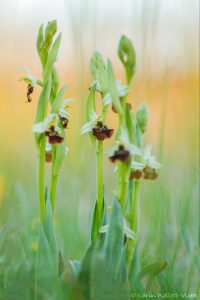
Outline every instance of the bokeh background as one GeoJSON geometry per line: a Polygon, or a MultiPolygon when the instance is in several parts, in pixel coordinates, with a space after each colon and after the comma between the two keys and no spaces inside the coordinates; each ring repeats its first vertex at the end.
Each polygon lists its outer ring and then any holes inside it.
{"type": "MultiPolygon", "coordinates": [[[[91,77],[88,66],[90,57],[94,50],[99,50],[105,58],[112,58],[116,77],[124,80],[123,68],[117,56],[117,46],[121,34],[126,34],[133,41],[137,56],[137,69],[130,98],[133,108],[142,102],[149,106],[150,116],[148,130],[144,141],[154,144],[153,149],[163,167],[159,179],[155,182],[143,182],[141,186],[140,199],[141,220],[140,224],[141,240],[144,260],[165,259],[170,265],[169,272],[176,270],[174,279],[189,286],[197,286],[200,264],[197,250],[200,244],[199,168],[199,0],[26,0],[1,0],[0,21],[0,35],[1,39],[0,56],[0,207],[1,251],[0,256],[11,265],[21,254],[20,246],[24,243],[34,251],[35,241],[27,232],[33,232],[38,220],[37,179],[37,154],[32,129],[40,87],[35,90],[32,103],[26,103],[26,85],[18,81],[23,75],[19,68],[26,67],[40,79],[41,71],[35,45],[39,25],[55,18],[58,22],[58,30],[62,32],[62,42],[57,65],[62,84],[67,83],[68,87],[66,96],[75,98],[70,114],[70,125],[67,132],[69,153],[63,166],[59,183],[56,207],[56,228],[60,247],[67,257],[81,258],[89,241],[90,217],[94,206],[95,196],[95,154],[88,136],[80,136],[80,128],[85,121],[84,109],[91,77]],[[189,276],[182,278],[183,269],[189,276]]],[[[113,173],[113,165],[109,163],[105,154],[105,184],[108,201],[111,201],[115,187],[115,177],[113,173]]],[[[115,128],[117,124],[115,116],[109,111],[108,125],[115,128]]],[[[111,140],[104,145],[107,150],[115,141],[111,140]]]]}

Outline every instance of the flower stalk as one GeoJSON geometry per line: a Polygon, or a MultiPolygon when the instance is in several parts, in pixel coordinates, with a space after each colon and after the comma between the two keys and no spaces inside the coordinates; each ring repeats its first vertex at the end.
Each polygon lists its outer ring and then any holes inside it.
{"type": "Polygon", "coordinates": [[[35,123],[33,127],[37,147],[39,154],[39,163],[38,180],[40,215],[42,223],[45,221],[46,213],[46,196],[45,175],[45,163],[51,163],[51,178],[49,190],[50,190],[50,200],[53,212],[54,211],[59,171],[66,153],[65,140],[65,134],[64,130],[67,128],[69,115],[68,112],[68,102],[73,99],[64,100],[64,94],[66,90],[66,85],[58,91],[59,85],[59,77],[55,65],[61,40],[61,33],[55,38],[57,30],[57,24],[55,20],[48,23],[45,29],[42,24],[40,27],[37,39],[37,49],[42,68],[42,80],[35,78],[29,71],[25,70],[27,76],[20,79],[21,80],[28,84],[27,98],[30,103],[32,100],[32,94],[36,86],[40,86],[42,89],[38,102],[35,123]],[[51,113],[47,114],[50,108],[51,113]]]}

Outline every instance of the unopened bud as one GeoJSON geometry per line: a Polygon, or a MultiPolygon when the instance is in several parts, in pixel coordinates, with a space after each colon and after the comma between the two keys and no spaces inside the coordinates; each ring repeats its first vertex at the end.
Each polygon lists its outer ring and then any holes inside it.
{"type": "Polygon", "coordinates": [[[141,104],[138,108],[136,114],[137,123],[139,126],[142,133],[144,133],[146,131],[148,120],[148,112],[147,107],[143,104],[141,104]]]}
{"type": "Polygon", "coordinates": [[[135,72],[136,59],[135,55],[135,51],[132,43],[131,40],[124,35],[123,35],[120,40],[118,50],[118,55],[123,64],[125,68],[126,74],[127,83],[130,84],[133,76],[135,72]]]}

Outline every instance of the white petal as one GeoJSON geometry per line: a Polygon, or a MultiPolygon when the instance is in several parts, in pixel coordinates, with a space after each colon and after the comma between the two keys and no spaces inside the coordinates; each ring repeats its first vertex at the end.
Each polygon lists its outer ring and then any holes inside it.
{"type": "Polygon", "coordinates": [[[122,88],[121,86],[119,90],[118,88],[118,93],[120,97],[123,97],[129,92],[130,88],[129,86],[122,86],[122,88]]]}
{"type": "Polygon", "coordinates": [[[132,155],[137,155],[142,156],[142,150],[135,145],[134,144],[130,144],[127,146],[127,150],[129,150],[132,155]]]}
{"type": "Polygon", "coordinates": [[[94,122],[95,121],[91,121],[87,123],[82,126],[81,130],[81,134],[82,134],[92,131],[93,127],[94,128],[96,121],[94,122]]]}
{"type": "Polygon", "coordinates": [[[153,169],[158,169],[162,166],[161,165],[158,161],[157,163],[156,159],[153,157],[152,156],[148,163],[148,166],[152,168],[153,169]]]}
{"type": "Polygon", "coordinates": [[[103,105],[108,105],[112,103],[112,99],[110,93],[108,93],[104,96],[103,101],[103,105]]]}
{"type": "Polygon", "coordinates": [[[144,160],[148,160],[151,156],[152,145],[151,144],[147,144],[145,147],[144,152],[144,160]]]}
{"type": "Polygon", "coordinates": [[[142,162],[132,161],[131,164],[131,169],[137,170],[141,170],[144,169],[145,165],[146,164],[140,163],[142,162]]]}
{"type": "Polygon", "coordinates": [[[32,128],[33,132],[42,133],[44,133],[46,130],[46,124],[44,122],[40,122],[35,124],[32,126],[32,128]]]}
{"type": "Polygon", "coordinates": [[[61,107],[58,112],[59,116],[61,116],[63,118],[68,118],[69,117],[69,113],[67,111],[64,107],[61,107]]]}
{"type": "Polygon", "coordinates": [[[114,155],[115,151],[117,151],[119,149],[119,145],[113,145],[115,146],[111,148],[107,153],[108,157],[109,157],[113,155],[114,155]]]}

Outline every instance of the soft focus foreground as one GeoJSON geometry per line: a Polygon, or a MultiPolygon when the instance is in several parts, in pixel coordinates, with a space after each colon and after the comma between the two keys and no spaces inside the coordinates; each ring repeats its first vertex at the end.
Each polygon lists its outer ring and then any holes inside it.
{"type": "MultiPolygon", "coordinates": [[[[80,259],[83,255],[89,240],[89,222],[95,199],[95,158],[88,137],[80,136],[80,128],[84,122],[84,108],[88,85],[90,78],[88,67],[89,58],[94,50],[99,49],[103,55],[112,57],[117,78],[122,78],[123,71],[118,62],[115,50],[121,33],[125,33],[134,41],[137,57],[137,74],[134,80],[132,98],[129,100],[135,108],[139,102],[143,101],[148,104],[150,112],[150,122],[145,142],[152,141],[162,166],[159,178],[154,184],[150,182],[141,188],[140,199],[141,212],[140,227],[140,251],[142,262],[148,264],[157,261],[165,261],[169,264],[164,273],[166,284],[166,290],[176,290],[181,292],[198,291],[200,266],[199,255],[200,236],[199,217],[199,148],[198,57],[198,1],[160,1],[137,1],[111,1],[96,1],[96,5],[90,1],[59,2],[56,9],[52,2],[47,6],[47,1],[37,1],[28,5],[23,1],[17,1],[11,7],[9,1],[3,1],[2,24],[0,31],[4,42],[2,46],[0,78],[0,117],[1,132],[0,139],[1,147],[0,170],[0,226],[1,233],[0,274],[7,273],[11,290],[20,289],[19,283],[11,280],[11,269],[14,279],[19,266],[23,260],[24,250],[32,257],[37,250],[36,238],[38,218],[37,183],[36,179],[37,167],[37,158],[31,127],[33,123],[39,89],[34,92],[32,103],[26,103],[26,86],[17,81],[22,74],[18,68],[28,66],[36,76],[40,74],[39,63],[35,49],[37,29],[41,23],[53,18],[57,18],[59,27],[63,32],[63,41],[58,65],[62,81],[69,84],[67,96],[76,98],[70,113],[69,135],[68,146],[70,151],[62,168],[58,191],[58,199],[56,205],[56,229],[59,245],[65,258],[80,259]],[[11,19],[8,25],[8,15],[11,19]]],[[[105,156],[105,166],[106,188],[111,201],[115,182],[113,167],[105,156]]],[[[111,113],[108,121],[111,128],[116,126],[116,120],[111,113]]],[[[114,144],[112,140],[107,145],[108,149],[114,144]]]]}

